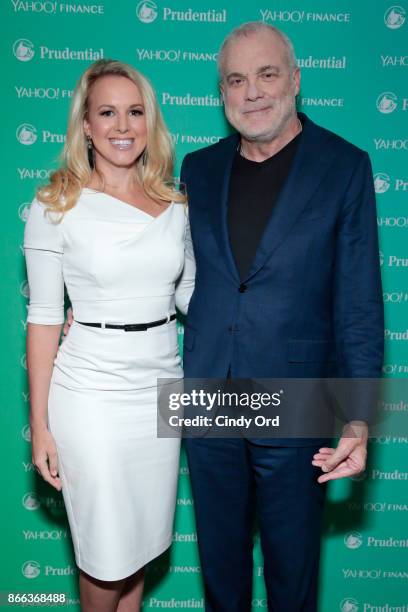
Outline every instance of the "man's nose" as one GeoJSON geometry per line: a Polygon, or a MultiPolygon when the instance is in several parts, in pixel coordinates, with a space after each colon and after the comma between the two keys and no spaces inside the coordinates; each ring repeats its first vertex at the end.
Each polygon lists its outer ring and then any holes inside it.
{"type": "Polygon", "coordinates": [[[257,100],[259,98],[263,96],[263,92],[259,87],[258,83],[256,79],[248,79],[247,84],[246,98],[251,101],[257,100]]]}

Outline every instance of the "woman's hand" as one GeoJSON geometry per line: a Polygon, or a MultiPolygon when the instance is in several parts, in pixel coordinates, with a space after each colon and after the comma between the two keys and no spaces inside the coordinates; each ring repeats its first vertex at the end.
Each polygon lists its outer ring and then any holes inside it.
{"type": "Polygon", "coordinates": [[[65,340],[65,339],[68,334],[70,330],[70,328],[73,322],[73,312],[71,307],[67,309],[66,318],[67,316],[65,323],[64,321],[63,334],[63,340],[65,340]]]}
{"type": "Polygon", "coordinates": [[[61,481],[58,475],[58,461],[56,445],[52,436],[48,429],[45,426],[39,429],[32,429],[31,432],[32,456],[32,461],[37,471],[45,481],[52,485],[56,490],[61,491],[62,487],[61,481]]]}

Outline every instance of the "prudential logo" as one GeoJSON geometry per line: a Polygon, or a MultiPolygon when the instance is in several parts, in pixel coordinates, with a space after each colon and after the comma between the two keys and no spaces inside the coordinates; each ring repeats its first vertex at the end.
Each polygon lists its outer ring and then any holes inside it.
{"type": "Polygon", "coordinates": [[[37,139],[37,130],[33,125],[26,123],[19,125],[16,131],[16,137],[18,141],[22,144],[27,146],[31,145],[35,143],[37,139]]]}
{"type": "Polygon", "coordinates": [[[385,193],[389,190],[390,186],[390,177],[388,174],[379,172],[374,175],[374,183],[375,191],[377,194],[381,194],[385,193]]]}
{"type": "Polygon", "coordinates": [[[25,577],[29,579],[33,579],[38,577],[41,571],[39,563],[36,561],[28,561],[23,564],[22,568],[22,572],[25,577]]]}
{"type": "Polygon", "coordinates": [[[24,508],[30,511],[34,511],[40,508],[41,504],[41,503],[35,492],[30,492],[23,496],[22,503],[24,507],[24,508]]]}
{"type": "Polygon", "coordinates": [[[143,23],[151,23],[157,19],[158,13],[158,8],[156,4],[153,0],[143,0],[139,2],[136,8],[136,14],[139,20],[143,23]]]}
{"type": "Polygon", "coordinates": [[[389,114],[393,112],[397,107],[398,99],[396,95],[392,92],[384,92],[378,96],[376,103],[378,111],[384,114],[389,114]]]}
{"type": "Polygon", "coordinates": [[[400,6],[391,6],[385,13],[384,18],[384,22],[387,27],[391,29],[398,29],[404,25],[406,17],[406,12],[404,8],[400,6]]]}
{"type": "Polygon", "coordinates": [[[16,58],[20,61],[25,62],[32,60],[34,56],[35,52],[33,43],[27,39],[22,38],[15,41],[13,45],[13,53],[16,58]]]}
{"type": "Polygon", "coordinates": [[[346,547],[353,550],[356,549],[360,548],[363,542],[363,538],[360,532],[351,532],[344,537],[344,543],[346,547]]]}
{"type": "Polygon", "coordinates": [[[359,610],[359,605],[357,600],[353,598],[347,598],[342,600],[340,604],[340,611],[343,612],[358,612],[359,610]]]}

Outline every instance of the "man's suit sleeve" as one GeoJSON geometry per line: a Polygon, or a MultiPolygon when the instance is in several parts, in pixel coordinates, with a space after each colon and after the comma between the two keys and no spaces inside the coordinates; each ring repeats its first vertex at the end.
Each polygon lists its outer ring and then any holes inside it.
{"type": "MultiPolygon", "coordinates": [[[[184,158],[182,164],[180,174],[180,182],[187,191],[188,175],[188,170],[187,170],[189,163],[190,154],[187,154],[184,158]]],[[[187,195],[188,197],[188,192],[187,195]]]]}
{"type": "MultiPolygon", "coordinates": [[[[384,319],[375,198],[371,166],[368,155],[364,153],[353,174],[343,203],[342,212],[339,220],[334,273],[334,330],[338,356],[340,364],[339,376],[343,378],[364,379],[381,378],[384,347],[384,319]]],[[[375,385],[361,382],[350,385],[352,400],[347,408],[347,419],[372,421],[375,398],[372,395],[375,385]]]]}

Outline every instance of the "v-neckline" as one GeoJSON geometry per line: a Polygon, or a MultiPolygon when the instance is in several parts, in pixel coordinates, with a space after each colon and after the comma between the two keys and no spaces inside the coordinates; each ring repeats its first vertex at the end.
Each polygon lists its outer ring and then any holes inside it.
{"type": "Polygon", "coordinates": [[[170,202],[164,211],[159,214],[155,216],[150,214],[138,207],[114,196],[105,192],[103,192],[90,188],[86,187],[82,189],[95,194],[100,194],[118,202],[123,205],[134,209],[150,218],[151,222],[159,218],[166,213],[168,209],[173,207],[174,202],[170,202]]]}

